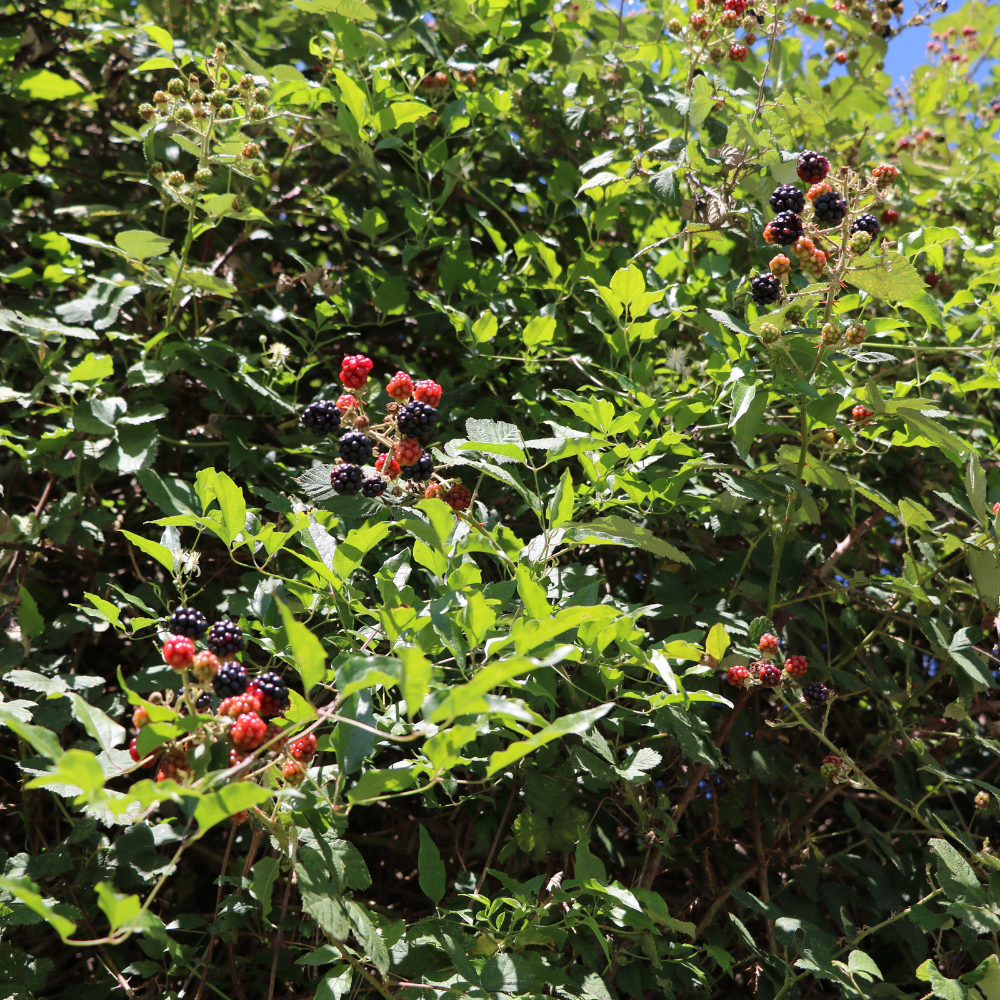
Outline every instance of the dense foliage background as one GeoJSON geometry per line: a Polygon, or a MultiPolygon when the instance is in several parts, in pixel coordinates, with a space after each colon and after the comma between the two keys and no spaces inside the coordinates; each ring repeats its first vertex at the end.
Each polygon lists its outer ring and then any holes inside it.
{"type": "Polygon", "coordinates": [[[997,526],[998,153],[994,104],[1000,7],[973,0],[955,14],[892,2],[676,4],[652,0],[637,13],[578,0],[303,1],[256,4],[75,0],[0,6],[0,326],[1,828],[0,997],[426,998],[553,995],[600,1000],[742,996],[1000,998],[1000,855],[995,630],[1000,584],[997,526]],[[338,446],[299,425],[303,405],[339,396],[343,355],[373,359],[368,412],[380,420],[396,370],[442,384],[436,474],[476,491],[468,514],[405,487],[380,499],[337,496],[328,485],[338,446]],[[194,713],[160,652],[170,611],[181,602],[242,625],[248,667],[276,669],[293,688],[288,731],[316,734],[319,750],[302,785],[285,782],[281,754],[258,750],[250,777],[230,767],[225,722],[194,713]],[[883,227],[866,254],[835,229],[814,238],[830,259],[790,272],[780,304],[754,305],[749,284],[779,250],[764,239],[772,190],[793,183],[802,150],[824,153],[855,218],[869,207],[883,227]],[[834,694],[810,707],[799,683],[737,689],[725,671],[752,662],[767,630],[834,694]],[[930,16],[937,35],[906,90],[893,89],[881,61],[930,16]],[[127,750],[136,735],[141,753],[168,751],[183,767],[158,781],[127,750]],[[900,172],[887,188],[871,180],[881,163],[900,172]],[[152,720],[137,735],[135,706],[152,720]]]}

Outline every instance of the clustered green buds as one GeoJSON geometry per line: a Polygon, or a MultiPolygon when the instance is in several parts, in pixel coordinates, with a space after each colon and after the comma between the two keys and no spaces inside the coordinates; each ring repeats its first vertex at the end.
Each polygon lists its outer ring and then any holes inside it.
{"type": "Polygon", "coordinates": [[[250,117],[252,121],[261,121],[267,116],[267,110],[265,106],[260,104],[254,104],[250,110],[250,117]]]}
{"type": "Polygon", "coordinates": [[[218,110],[218,117],[225,119],[231,118],[235,116],[235,110],[232,104],[228,103],[224,103],[218,110]]]}
{"type": "Polygon", "coordinates": [[[845,334],[845,339],[847,343],[856,346],[863,343],[866,335],[866,329],[864,325],[856,323],[852,323],[848,328],[845,334]]]}
{"type": "Polygon", "coordinates": [[[823,344],[831,347],[836,345],[841,341],[842,332],[839,327],[831,323],[825,323],[821,329],[821,339],[823,344]]]}

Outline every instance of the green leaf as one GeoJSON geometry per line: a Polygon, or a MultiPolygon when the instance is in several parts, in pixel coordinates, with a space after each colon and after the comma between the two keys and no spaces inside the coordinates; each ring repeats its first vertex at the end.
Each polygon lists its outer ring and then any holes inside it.
{"type": "Polygon", "coordinates": [[[937,875],[948,899],[975,904],[982,904],[986,898],[986,894],[975,873],[968,863],[951,844],[942,839],[932,838],[929,842],[930,849],[938,858],[937,875]]]}
{"type": "Polygon", "coordinates": [[[690,558],[678,548],[655,535],[647,529],[635,525],[619,516],[611,516],[595,519],[587,523],[573,522],[568,526],[567,538],[577,543],[590,544],[615,544],[642,548],[662,558],[688,565],[693,565],[690,558]]]}
{"type": "Polygon", "coordinates": [[[39,887],[28,878],[0,877],[0,889],[8,891],[51,925],[64,941],[71,937],[77,925],[67,918],[55,912],[54,907],[58,902],[53,899],[43,899],[39,891],[39,887]]]}
{"type": "Polygon", "coordinates": [[[379,127],[379,132],[387,132],[406,124],[413,122],[434,113],[433,108],[420,102],[412,101],[401,101],[392,104],[378,113],[379,127]]]}
{"type": "Polygon", "coordinates": [[[297,671],[301,676],[306,697],[314,686],[322,682],[325,677],[327,654],[320,640],[303,624],[295,620],[293,614],[285,604],[278,601],[282,619],[297,671]]]}
{"type": "Polygon", "coordinates": [[[246,810],[270,798],[272,791],[250,781],[239,781],[222,787],[216,791],[204,794],[199,800],[193,815],[199,826],[197,837],[201,837],[211,828],[235,814],[246,810]]]}
{"type": "Polygon", "coordinates": [[[705,652],[718,661],[721,661],[731,642],[730,638],[724,626],[720,623],[716,623],[710,628],[705,644],[705,652]]]}
{"type": "Polygon", "coordinates": [[[83,93],[83,88],[74,80],[63,77],[45,69],[35,69],[20,72],[13,76],[11,84],[16,96],[36,100],[58,101],[83,93]]]}
{"type": "Polygon", "coordinates": [[[750,449],[756,439],[767,406],[768,396],[766,388],[761,387],[759,392],[757,386],[742,379],[733,390],[733,409],[729,421],[734,446],[741,459],[746,461],[749,455],[750,449]]]}
{"type": "Polygon", "coordinates": [[[174,47],[174,41],[170,33],[165,29],[154,24],[146,24],[141,27],[153,42],[165,51],[172,52],[174,47]]]}
{"type": "MultiPolygon", "coordinates": [[[[359,127],[366,125],[371,119],[371,115],[366,94],[346,73],[339,69],[335,69],[334,74],[344,103],[359,127]]],[[[322,2],[343,2],[343,0],[322,0],[322,2]]]]}
{"type": "Polygon", "coordinates": [[[521,598],[525,611],[533,619],[544,619],[552,616],[552,608],[548,602],[545,588],[532,579],[531,572],[525,563],[519,563],[516,569],[516,578],[518,594],[521,598]]]}
{"type": "Polygon", "coordinates": [[[98,743],[104,751],[109,751],[123,743],[126,733],[124,727],[114,721],[96,706],[92,705],[75,692],[68,692],[66,696],[71,700],[75,717],[98,743]]]}
{"type": "Polygon", "coordinates": [[[246,505],[242,489],[236,485],[228,475],[224,473],[216,473],[215,482],[215,494],[220,506],[227,539],[230,546],[236,540],[237,536],[245,530],[246,522],[246,505]]]}
{"type": "Polygon", "coordinates": [[[34,748],[37,752],[53,761],[57,760],[64,754],[57,735],[50,730],[41,726],[29,724],[23,721],[9,705],[0,703],[0,724],[10,729],[34,748]]]}
{"type": "Polygon", "coordinates": [[[24,586],[19,586],[19,602],[16,613],[17,622],[23,636],[30,638],[41,635],[44,631],[45,623],[38,609],[37,604],[32,596],[24,586]]]}
{"type": "Polygon", "coordinates": [[[86,796],[104,787],[105,778],[103,768],[94,754],[84,750],[75,748],[62,753],[56,761],[56,769],[33,779],[25,784],[25,788],[41,788],[56,785],[68,785],[80,789],[80,793],[86,796]]]}
{"type": "Polygon", "coordinates": [[[418,880],[421,889],[435,904],[439,903],[446,893],[446,869],[439,850],[434,841],[423,824],[419,825],[418,880]]]}
{"type": "Polygon", "coordinates": [[[112,933],[122,927],[131,925],[140,914],[141,902],[138,895],[125,895],[115,892],[112,885],[102,881],[94,886],[97,896],[98,905],[107,918],[112,933]]]}
{"type": "Polygon", "coordinates": [[[491,754],[486,776],[489,777],[542,746],[565,735],[583,733],[587,731],[601,719],[608,715],[615,707],[614,703],[607,703],[560,718],[525,740],[514,742],[504,749],[491,754]]]}
{"type": "Polygon", "coordinates": [[[416,648],[403,646],[396,649],[403,667],[401,686],[403,696],[406,702],[408,718],[412,719],[419,711],[430,686],[433,668],[431,662],[416,648]]]}
{"type": "Polygon", "coordinates": [[[476,726],[470,724],[453,726],[438,733],[425,742],[422,749],[433,765],[436,771],[440,773],[451,768],[462,759],[461,748],[476,738],[477,732],[476,726]]]}
{"type": "Polygon", "coordinates": [[[352,803],[367,802],[408,790],[416,784],[417,776],[411,768],[397,768],[386,770],[370,770],[365,772],[355,786],[347,792],[347,798],[352,803]]]}
{"type": "Polygon", "coordinates": [[[478,670],[472,680],[465,684],[451,689],[447,696],[432,713],[429,721],[436,723],[443,722],[464,714],[485,711],[489,708],[484,696],[491,689],[539,667],[536,661],[519,656],[511,659],[503,660],[478,670]]]}
{"type": "Polygon", "coordinates": [[[368,21],[375,21],[377,17],[376,13],[360,0],[295,0],[294,6],[305,11],[320,13],[336,13],[353,20],[368,21]]]}
{"type": "Polygon", "coordinates": [[[893,302],[903,302],[926,291],[925,284],[912,265],[903,255],[893,252],[888,252],[881,258],[869,257],[861,258],[864,262],[860,267],[849,269],[844,276],[846,281],[876,297],[893,302]]]}
{"type": "Polygon", "coordinates": [[[280,868],[280,862],[278,858],[272,857],[265,857],[256,862],[251,869],[252,877],[250,890],[253,895],[261,904],[262,915],[266,920],[272,908],[272,896],[274,884],[279,874],[280,868]]]}
{"type": "Polygon", "coordinates": [[[566,468],[550,501],[548,509],[549,524],[550,528],[559,528],[571,523],[575,504],[575,495],[572,477],[570,470],[566,468]]]}
{"type": "Polygon", "coordinates": [[[130,230],[115,234],[115,244],[130,257],[140,260],[143,260],[163,255],[170,249],[171,241],[156,234],[140,230],[130,230]]]}
{"type": "Polygon", "coordinates": [[[102,381],[111,378],[114,371],[113,361],[109,355],[98,357],[89,352],[80,363],[72,368],[68,374],[69,382],[91,382],[102,381]]]}
{"type": "Polygon", "coordinates": [[[126,537],[139,549],[160,563],[168,572],[173,573],[174,569],[174,553],[163,545],[159,543],[145,538],[122,528],[121,533],[126,537]]]}

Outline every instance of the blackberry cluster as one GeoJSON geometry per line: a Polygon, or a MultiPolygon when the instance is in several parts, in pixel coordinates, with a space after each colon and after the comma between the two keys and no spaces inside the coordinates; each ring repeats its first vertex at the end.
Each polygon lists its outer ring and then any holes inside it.
{"type": "Polygon", "coordinates": [[[215,623],[209,630],[206,642],[207,649],[221,659],[233,656],[245,649],[245,642],[241,631],[238,625],[230,621],[221,620],[215,623]]]}
{"type": "Polygon", "coordinates": [[[349,432],[339,438],[339,455],[345,462],[360,465],[370,462],[373,452],[373,441],[363,433],[355,432],[349,432]]]}
{"type": "Polygon", "coordinates": [[[318,435],[327,435],[336,431],[340,426],[342,414],[334,401],[321,400],[310,404],[304,409],[301,415],[301,421],[306,428],[318,435]]]}
{"type": "Polygon", "coordinates": [[[434,470],[434,463],[432,455],[425,450],[421,455],[417,462],[409,468],[409,476],[411,480],[418,481],[426,481],[430,479],[434,470]]]}
{"type": "Polygon", "coordinates": [[[819,195],[813,202],[815,216],[819,221],[831,226],[839,225],[847,214],[848,208],[847,203],[836,190],[819,195]]]}
{"type": "Polygon", "coordinates": [[[173,612],[170,619],[168,630],[171,634],[183,636],[193,639],[199,639],[204,633],[208,625],[207,620],[201,612],[191,607],[178,607],[173,612]]]}
{"type": "Polygon", "coordinates": [[[241,695],[246,691],[248,684],[248,677],[245,667],[240,663],[235,662],[221,665],[213,681],[213,688],[217,696],[221,698],[235,697],[241,695]]]}
{"type": "Polygon", "coordinates": [[[402,408],[397,417],[397,426],[402,433],[423,443],[431,437],[436,429],[438,413],[434,407],[426,403],[418,401],[411,401],[402,408]]]}
{"type": "Polygon", "coordinates": [[[851,234],[861,231],[868,233],[874,241],[880,230],[880,224],[877,218],[873,215],[869,213],[860,214],[851,224],[850,229],[851,234]]]}
{"type": "Polygon", "coordinates": [[[805,199],[803,192],[794,185],[781,185],[772,193],[769,203],[774,212],[786,212],[801,213],[804,207],[805,199]]]}
{"type": "Polygon", "coordinates": [[[363,479],[361,485],[361,489],[362,495],[368,498],[374,498],[379,496],[384,492],[388,485],[385,480],[377,476],[371,476],[363,479]]]}
{"type": "Polygon", "coordinates": [[[770,273],[766,274],[759,274],[751,280],[751,294],[755,303],[759,306],[777,302],[781,296],[781,284],[778,278],[770,273]]]}
{"type": "Polygon", "coordinates": [[[802,220],[795,211],[782,211],[768,225],[772,239],[771,241],[784,246],[791,245],[803,235],[803,227],[802,220]]]}
{"type": "Polygon", "coordinates": [[[357,465],[345,464],[334,468],[331,474],[331,486],[336,493],[342,495],[354,495],[359,492],[363,478],[362,470],[357,465]]]}
{"type": "Polygon", "coordinates": [[[802,691],[803,697],[809,705],[815,706],[824,704],[830,695],[830,689],[820,682],[816,681],[812,681],[804,685],[802,691]]]}
{"type": "Polygon", "coordinates": [[[830,168],[828,159],[815,151],[807,150],[800,154],[797,164],[797,172],[799,177],[807,183],[812,184],[818,183],[826,177],[830,168]]]}
{"type": "Polygon", "coordinates": [[[289,694],[288,687],[279,675],[272,671],[268,671],[255,678],[253,682],[260,694],[261,700],[260,713],[265,716],[280,714],[289,705],[289,694]]]}

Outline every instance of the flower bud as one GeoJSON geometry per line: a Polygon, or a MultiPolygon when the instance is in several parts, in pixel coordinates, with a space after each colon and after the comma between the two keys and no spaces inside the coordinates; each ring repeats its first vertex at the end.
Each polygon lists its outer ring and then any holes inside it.
{"type": "Polygon", "coordinates": [[[160,176],[164,171],[164,165],[159,161],[154,161],[150,168],[150,173],[154,176],[160,176]]]}

